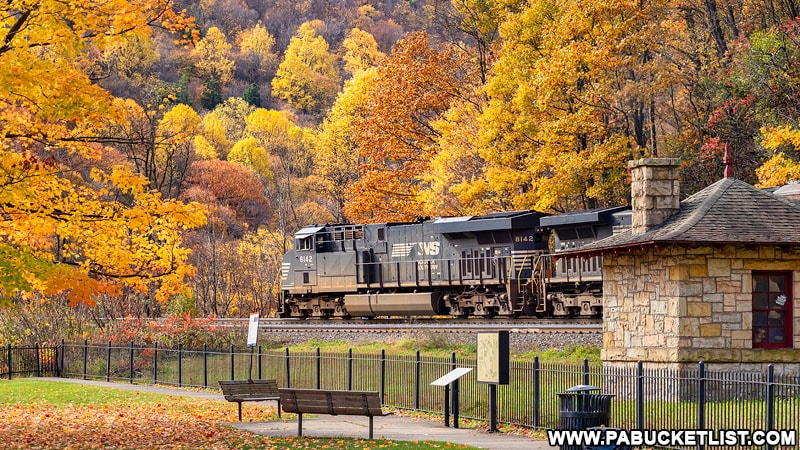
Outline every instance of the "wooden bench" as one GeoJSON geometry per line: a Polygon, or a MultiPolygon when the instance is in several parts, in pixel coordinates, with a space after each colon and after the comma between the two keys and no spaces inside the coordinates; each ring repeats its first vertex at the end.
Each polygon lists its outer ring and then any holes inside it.
{"type": "Polygon", "coordinates": [[[373,417],[389,415],[381,410],[381,399],[378,392],[362,391],[349,391],[279,388],[283,411],[298,414],[298,436],[302,436],[302,414],[307,413],[338,415],[361,415],[369,417],[369,439],[373,439],[373,417]]]}
{"type": "Polygon", "coordinates": [[[242,417],[242,403],[248,401],[268,401],[273,400],[278,402],[278,417],[281,417],[281,399],[276,380],[220,380],[219,383],[224,396],[227,401],[238,403],[238,419],[241,423],[242,417]]]}

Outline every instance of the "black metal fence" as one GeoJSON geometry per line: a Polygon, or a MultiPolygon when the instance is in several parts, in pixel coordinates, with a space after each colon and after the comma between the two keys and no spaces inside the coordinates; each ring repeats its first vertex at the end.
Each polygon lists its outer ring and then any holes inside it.
{"type": "MultiPolygon", "coordinates": [[[[9,371],[0,366],[0,375],[24,374],[29,375],[46,374],[111,381],[216,388],[218,380],[239,379],[277,379],[279,386],[327,389],[378,390],[386,406],[440,413],[444,405],[442,388],[429,384],[456,367],[476,367],[476,359],[426,356],[417,351],[415,355],[391,355],[383,351],[374,354],[346,353],[311,352],[262,351],[261,347],[223,350],[146,347],[113,344],[95,345],[85,343],[27,349],[7,347],[3,364],[14,369],[9,371]]],[[[627,369],[585,363],[577,365],[541,364],[536,357],[529,361],[515,361],[510,368],[510,385],[498,387],[498,421],[532,428],[557,428],[559,423],[559,393],[577,384],[591,384],[614,396],[610,426],[628,429],[797,429],[800,415],[800,375],[776,374],[771,365],[764,373],[710,372],[701,361],[696,367],[681,370],[648,367],[641,363],[627,369]]],[[[460,417],[485,420],[489,417],[488,386],[476,383],[474,370],[460,379],[460,417]]]]}
{"type": "Polygon", "coordinates": [[[57,345],[50,345],[27,347],[10,346],[10,344],[0,349],[0,378],[6,378],[11,379],[14,375],[21,376],[59,376],[59,359],[61,347],[57,345]]]}

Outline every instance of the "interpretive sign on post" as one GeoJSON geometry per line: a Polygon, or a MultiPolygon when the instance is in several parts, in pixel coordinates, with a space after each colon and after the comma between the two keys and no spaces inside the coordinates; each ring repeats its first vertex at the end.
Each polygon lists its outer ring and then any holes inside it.
{"type": "Polygon", "coordinates": [[[477,383],[489,384],[489,432],[497,432],[497,385],[509,385],[509,331],[498,331],[496,332],[477,332],[477,383]]]}
{"type": "Polygon", "coordinates": [[[509,384],[509,331],[500,331],[496,332],[477,332],[477,383],[498,384],[505,385],[509,384]]]}
{"type": "Polygon", "coordinates": [[[250,349],[249,379],[252,380],[253,352],[255,347],[257,343],[258,329],[259,319],[259,313],[251,313],[250,315],[247,341],[247,345],[250,349]]]}
{"type": "Polygon", "coordinates": [[[449,427],[450,405],[452,402],[454,428],[458,428],[459,407],[458,392],[458,380],[464,375],[473,370],[472,368],[456,368],[429,384],[433,386],[444,386],[444,425],[449,427]]]}

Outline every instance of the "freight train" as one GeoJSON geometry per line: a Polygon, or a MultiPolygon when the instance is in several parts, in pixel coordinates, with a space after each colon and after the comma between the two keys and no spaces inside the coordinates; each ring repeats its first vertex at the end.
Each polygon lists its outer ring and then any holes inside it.
{"type": "Polygon", "coordinates": [[[407,223],[353,224],[333,224],[306,226],[295,233],[293,248],[284,255],[282,262],[282,317],[307,318],[357,318],[410,316],[501,317],[533,316],[537,317],[568,316],[599,317],[602,313],[602,259],[598,256],[587,259],[559,257],[559,253],[611,235],[616,228],[630,226],[630,208],[616,207],[550,215],[530,210],[464,217],[423,218],[407,223]]]}

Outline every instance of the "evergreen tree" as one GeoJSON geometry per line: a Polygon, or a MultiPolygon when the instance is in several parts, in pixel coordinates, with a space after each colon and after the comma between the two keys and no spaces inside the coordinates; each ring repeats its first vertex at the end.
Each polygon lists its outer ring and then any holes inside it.
{"type": "Polygon", "coordinates": [[[243,98],[247,103],[256,107],[262,107],[261,102],[260,91],[259,87],[256,83],[252,83],[248,85],[243,94],[243,98]]]}
{"type": "Polygon", "coordinates": [[[209,78],[206,82],[203,91],[201,100],[203,108],[208,110],[212,110],[222,102],[222,96],[220,84],[215,78],[209,78]]]}
{"type": "Polygon", "coordinates": [[[180,80],[176,83],[176,103],[189,105],[190,103],[188,86],[191,74],[188,72],[184,72],[181,76],[180,80]]]}

